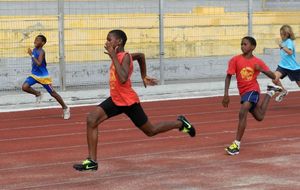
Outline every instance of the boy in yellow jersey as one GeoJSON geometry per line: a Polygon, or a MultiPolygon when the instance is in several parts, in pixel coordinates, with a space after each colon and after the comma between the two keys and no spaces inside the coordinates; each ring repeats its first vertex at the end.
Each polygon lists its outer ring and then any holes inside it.
{"type": "Polygon", "coordinates": [[[63,118],[65,119],[69,119],[70,117],[70,108],[66,106],[66,105],[60,95],[53,89],[52,84],[52,80],[49,76],[49,75],[48,71],[46,67],[47,65],[45,57],[45,52],[42,47],[46,44],[47,40],[45,36],[43,35],[39,35],[35,38],[34,45],[35,47],[32,51],[29,47],[28,52],[28,54],[31,56],[32,60],[32,67],[31,74],[25,81],[22,86],[22,90],[25,92],[32,94],[36,96],[36,102],[38,103],[41,101],[42,97],[42,93],[39,91],[37,91],[31,87],[33,85],[37,83],[41,84],[48,92],[51,96],[55,98],[62,107],[63,111],[63,118]]]}

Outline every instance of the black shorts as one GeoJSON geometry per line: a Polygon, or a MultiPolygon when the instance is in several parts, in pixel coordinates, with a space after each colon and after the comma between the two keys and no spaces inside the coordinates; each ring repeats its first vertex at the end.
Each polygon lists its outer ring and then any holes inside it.
{"type": "Polygon", "coordinates": [[[300,81],[300,70],[291,70],[283,68],[279,66],[278,66],[276,70],[277,71],[281,73],[282,74],[281,79],[285,78],[287,75],[291,81],[300,81]]]}
{"type": "Polygon", "coordinates": [[[141,103],[136,103],[130,106],[118,106],[113,102],[111,97],[109,97],[99,105],[104,111],[108,117],[109,118],[124,113],[128,116],[135,125],[135,126],[140,127],[144,125],[148,120],[148,119],[143,109],[140,104],[141,103]]]}

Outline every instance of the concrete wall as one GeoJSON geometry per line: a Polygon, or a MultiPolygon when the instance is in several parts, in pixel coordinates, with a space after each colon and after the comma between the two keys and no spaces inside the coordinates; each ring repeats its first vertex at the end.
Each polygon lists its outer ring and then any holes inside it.
{"type": "MultiPolygon", "coordinates": [[[[188,58],[174,59],[165,59],[165,76],[166,80],[172,81],[181,80],[196,80],[203,79],[208,80],[224,79],[227,67],[227,63],[231,56],[213,57],[188,58]]],[[[81,64],[83,63],[75,63],[67,64],[67,87],[84,88],[82,85],[99,85],[107,84],[109,77],[109,72],[110,61],[104,61],[104,62],[81,64]]],[[[26,77],[30,74],[31,64],[29,58],[19,58],[17,59],[0,59],[0,66],[1,71],[0,76],[0,85],[2,90],[15,89],[19,89],[26,77]],[[20,65],[21,62],[22,68],[20,65]]],[[[267,63],[272,70],[275,70],[279,59],[278,49],[267,49],[263,55],[257,55],[267,63]]],[[[159,78],[159,68],[158,59],[147,59],[147,65],[148,75],[159,78]]],[[[48,67],[50,73],[54,81],[55,86],[59,86],[59,70],[57,64],[49,64],[48,67]]],[[[138,64],[135,64],[134,71],[132,78],[132,82],[141,82],[138,64]]]]}
{"type": "MultiPolygon", "coordinates": [[[[165,16],[165,53],[166,61],[165,76],[166,80],[191,80],[202,79],[211,80],[215,78],[224,77],[228,61],[231,56],[240,52],[240,39],[247,34],[247,13],[234,11],[223,5],[228,1],[208,1],[204,1],[210,5],[218,5],[223,7],[199,7],[196,0],[194,0],[190,12],[180,13],[167,12],[165,16]]],[[[103,45],[106,40],[107,32],[113,28],[121,28],[125,30],[128,36],[127,50],[131,52],[145,52],[148,63],[148,75],[159,78],[159,66],[158,62],[159,48],[158,15],[154,13],[128,13],[124,14],[116,13],[91,12],[90,14],[67,14],[65,18],[65,44],[67,67],[67,86],[98,85],[107,83],[108,79],[109,59],[104,53],[103,45]]],[[[41,32],[49,38],[45,48],[49,70],[54,80],[54,85],[59,85],[58,52],[58,39],[57,18],[54,14],[39,16],[33,14],[26,16],[18,14],[0,15],[0,71],[0,90],[18,89],[30,72],[31,63],[26,52],[27,47],[31,47],[35,36],[41,32]]],[[[258,44],[256,51],[274,70],[279,59],[278,50],[271,50],[265,51],[266,48],[276,48],[275,39],[279,37],[279,29],[284,22],[292,25],[297,36],[300,31],[300,12],[276,12],[256,12],[253,16],[253,32],[258,44]]],[[[134,74],[133,81],[140,81],[139,70],[136,65],[134,74]]],[[[300,51],[300,43],[296,43],[296,49],[300,51]]],[[[233,1],[237,3],[243,1],[233,1]]]]}

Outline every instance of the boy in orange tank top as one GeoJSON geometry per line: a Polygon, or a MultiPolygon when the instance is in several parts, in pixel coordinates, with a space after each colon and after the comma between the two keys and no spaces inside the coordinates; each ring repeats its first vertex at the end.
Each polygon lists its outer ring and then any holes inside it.
{"type": "Polygon", "coordinates": [[[105,46],[106,51],[105,53],[109,55],[112,61],[110,69],[110,97],[103,102],[93,111],[87,116],[87,131],[88,151],[89,153],[88,158],[81,163],[73,165],[74,169],[81,171],[92,170],[98,170],[97,155],[98,131],[98,125],[109,118],[124,113],[128,116],[135,125],[149,137],[174,129],[187,133],[192,137],[196,136],[196,132],[194,128],[184,116],[179,116],[176,121],[168,122],[163,122],[153,125],[148,119],[140,103],[138,96],[132,87],[130,78],[133,71],[133,60],[137,60],[141,70],[141,74],[145,87],[148,85],[156,85],[157,83],[156,79],[151,78],[146,75],[146,67],[144,54],[140,53],[130,54],[124,50],[127,39],[126,34],[120,30],[113,30],[108,33],[106,45],[105,46]]]}

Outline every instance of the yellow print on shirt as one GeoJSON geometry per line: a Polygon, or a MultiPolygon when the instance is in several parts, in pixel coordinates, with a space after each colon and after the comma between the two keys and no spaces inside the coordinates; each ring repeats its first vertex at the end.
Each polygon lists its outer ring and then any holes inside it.
{"type": "Polygon", "coordinates": [[[111,72],[111,81],[116,81],[115,73],[113,72],[111,72]]]}
{"type": "Polygon", "coordinates": [[[247,80],[245,81],[249,81],[253,79],[254,71],[254,69],[250,67],[246,67],[244,68],[240,71],[240,72],[242,79],[247,80]]]}
{"type": "Polygon", "coordinates": [[[111,89],[115,89],[115,85],[116,79],[115,72],[112,70],[111,69],[110,76],[110,87],[111,89]]]}

